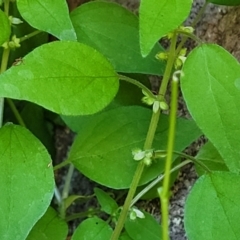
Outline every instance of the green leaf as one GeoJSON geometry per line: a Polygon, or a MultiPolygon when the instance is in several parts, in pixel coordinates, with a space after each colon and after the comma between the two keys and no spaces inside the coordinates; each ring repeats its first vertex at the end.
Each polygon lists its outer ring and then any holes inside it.
{"type": "Polygon", "coordinates": [[[119,83],[118,78],[111,64],[99,53],[95,50],[83,44],[75,42],[61,41],[63,42],[54,42],[40,46],[25,57],[20,65],[11,67],[9,70],[0,75],[0,96],[29,101],[33,102],[57,113],[68,115],[78,115],[91,114],[101,110],[111,102],[117,92],[119,83]]]}
{"type": "Polygon", "coordinates": [[[72,237],[72,240],[77,240],[81,239],[82,240],[93,240],[97,239],[98,240],[105,240],[110,239],[112,232],[112,230],[110,226],[104,221],[97,217],[92,217],[94,218],[89,218],[81,223],[75,231],[72,237]]]}
{"type": "Polygon", "coordinates": [[[34,137],[28,130],[16,125],[10,124],[0,128],[0,153],[1,157],[0,160],[1,169],[0,180],[0,190],[1,194],[0,203],[1,209],[0,207],[1,216],[6,216],[0,218],[0,227],[1,239],[6,240],[12,239],[17,240],[25,239],[30,230],[47,209],[51,201],[53,194],[55,184],[54,181],[53,170],[51,166],[51,158],[39,140],[34,137]]]}
{"type": "Polygon", "coordinates": [[[98,188],[94,188],[94,194],[95,192],[99,205],[100,203],[101,209],[101,210],[105,212],[110,215],[111,215],[118,209],[118,205],[115,200],[111,197],[107,193],[102,190],[98,188]]]}
{"type": "Polygon", "coordinates": [[[236,6],[240,5],[240,0],[207,0],[207,2],[208,2],[221,5],[232,6],[236,6]]]}
{"type": "Polygon", "coordinates": [[[46,0],[22,0],[17,2],[17,6],[19,11],[24,19],[32,26],[37,29],[48,32],[61,40],[71,40],[76,41],[76,34],[72,25],[69,15],[67,4],[65,0],[54,0],[50,1],[46,0]]]}
{"type": "MultiPolygon", "coordinates": [[[[127,106],[138,105],[146,107],[146,105],[142,103],[141,98],[142,100],[143,94],[140,88],[139,88],[134,85],[124,81],[120,81],[120,84],[119,89],[117,94],[113,100],[103,111],[107,111],[111,109],[116,108],[123,106],[127,106]]],[[[61,117],[71,130],[75,132],[79,132],[81,128],[81,124],[83,120],[88,121],[88,119],[92,117],[90,116],[66,116],[62,115],[61,117]]],[[[145,75],[137,76],[134,74],[135,75],[134,79],[139,79],[140,82],[146,86],[150,88],[150,84],[149,80],[145,75]]]]}
{"type": "Polygon", "coordinates": [[[69,196],[63,200],[64,202],[65,211],[68,207],[70,207],[73,202],[77,200],[83,199],[83,200],[87,199],[87,197],[79,195],[71,195],[69,196]]]}
{"type": "Polygon", "coordinates": [[[130,237],[127,233],[128,232],[125,232],[121,234],[119,240],[134,240],[131,238],[130,237]]]}
{"type": "Polygon", "coordinates": [[[162,232],[161,227],[156,221],[153,216],[148,213],[144,212],[145,218],[137,218],[134,220],[132,220],[128,218],[125,223],[125,228],[130,237],[134,240],[144,240],[148,239],[155,240],[161,240],[162,238],[162,232]]]}
{"type": "Polygon", "coordinates": [[[147,56],[152,49],[156,42],[165,35],[177,28],[187,17],[190,12],[191,7],[192,3],[192,0],[177,1],[175,0],[165,0],[161,1],[157,0],[141,0],[139,12],[140,22],[140,42],[141,52],[143,56],[147,56]]]}
{"type": "Polygon", "coordinates": [[[41,240],[66,239],[68,232],[68,226],[66,222],[58,216],[58,214],[53,208],[49,207],[47,211],[43,216],[35,225],[31,231],[27,238],[27,240],[41,240]]]}
{"type": "MultiPolygon", "coordinates": [[[[31,51],[41,45],[45,43],[49,42],[49,36],[50,35],[45,32],[40,32],[40,33],[28,39],[21,42],[21,47],[17,48],[13,51],[11,51],[11,53],[9,57],[9,67],[11,67],[12,63],[14,63],[16,59],[21,58],[22,58],[31,51]]],[[[24,20],[20,14],[17,8],[17,4],[11,4],[9,15],[18,18],[24,22],[12,28],[11,27],[12,33],[12,35],[15,35],[19,37],[28,35],[37,30],[32,27],[25,21],[24,20]]]]}
{"type": "Polygon", "coordinates": [[[184,75],[181,80],[181,86],[186,103],[192,116],[205,135],[209,138],[224,160],[230,171],[236,172],[240,172],[240,153],[239,149],[240,135],[240,130],[239,126],[240,120],[240,90],[237,84],[240,77],[240,66],[237,60],[225,50],[221,47],[213,44],[204,44],[193,50],[189,55],[183,67],[184,75]]]}
{"type": "MultiPolygon", "coordinates": [[[[195,158],[200,162],[207,166],[209,170],[214,171],[229,171],[222,158],[216,149],[211,142],[207,142],[200,150],[195,158]]],[[[199,175],[206,173],[204,169],[197,164],[196,163],[195,167],[198,174],[199,175]]]]}
{"type": "Polygon", "coordinates": [[[79,41],[91,46],[96,49],[109,59],[117,72],[140,73],[159,75],[162,75],[165,66],[165,62],[159,62],[154,56],[159,52],[165,50],[158,44],[155,45],[151,53],[148,57],[144,58],[141,55],[139,43],[139,33],[138,24],[139,26],[138,18],[131,12],[117,4],[108,2],[89,2],[91,3],[84,4],[74,10],[70,15],[79,41]]]}
{"type": "Polygon", "coordinates": [[[8,18],[6,14],[0,9],[0,33],[1,31],[0,38],[0,46],[6,41],[9,39],[11,30],[10,23],[8,18]]]}
{"type": "MultiPolygon", "coordinates": [[[[69,154],[69,159],[78,170],[94,181],[112,188],[128,188],[131,182],[138,163],[133,160],[132,151],[135,148],[142,148],[145,140],[151,117],[152,111],[146,108],[136,107],[123,107],[114,109],[84,118],[79,123],[79,133],[74,142],[69,154]]],[[[202,134],[193,121],[182,119],[178,119],[177,124],[177,130],[175,147],[177,151],[181,151],[202,134]]],[[[153,146],[154,149],[166,149],[168,132],[168,117],[162,115],[160,121],[153,146]]],[[[160,174],[164,168],[164,160],[154,162],[150,167],[146,168],[141,180],[141,184],[148,182],[160,174]]]]}
{"type": "Polygon", "coordinates": [[[227,172],[214,172],[207,175],[203,175],[194,185],[186,201],[184,219],[188,240],[225,240],[227,239],[236,240],[240,239],[240,217],[239,219],[240,211],[240,177],[238,174],[227,172]]]}

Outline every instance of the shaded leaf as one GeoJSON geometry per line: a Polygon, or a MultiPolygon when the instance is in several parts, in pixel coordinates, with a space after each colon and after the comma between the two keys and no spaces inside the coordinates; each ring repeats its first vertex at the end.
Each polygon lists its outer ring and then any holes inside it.
{"type": "Polygon", "coordinates": [[[47,149],[51,156],[54,156],[55,150],[55,148],[53,138],[47,125],[47,123],[44,114],[44,109],[40,107],[37,105],[27,102],[21,112],[21,116],[28,129],[42,142],[47,149]]]}
{"type": "Polygon", "coordinates": [[[0,154],[1,156],[0,161],[2,172],[0,176],[0,189],[2,197],[0,199],[0,212],[1,216],[5,216],[0,219],[0,227],[1,239],[6,240],[12,239],[17,240],[25,239],[31,229],[37,221],[44,213],[48,207],[52,198],[55,184],[54,181],[53,170],[51,166],[51,159],[47,151],[40,142],[27,129],[16,125],[10,124],[0,128],[0,154]]]}
{"type": "Polygon", "coordinates": [[[125,8],[114,3],[106,2],[100,2],[96,1],[85,4],[82,5],[71,12],[71,18],[79,41],[91,46],[96,49],[108,58],[118,72],[136,73],[140,73],[162,75],[165,66],[165,62],[160,62],[154,57],[157,53],[165,50],[158,44],[151,46],[154,47],[148,57],[144,58],[141,55],[139,43],[139,39],[138,18],[132,13],[125,8]]]}
{"type": "Polygon", "coordinates": [[[240,177],[238,174],[227,172],[214,172],[207,175],[203,175],[194,185],[186,201],[184,219],[188,240],[227,240],[225,239],[238,240],[240,237],[240,229],[239,227],[240,221],[239,217],[240,213],[240,195],[238,194],[240,191],[240,177]]]}
{"type": "Polygon", "coordinates": [[[58,214],[53,208],[49,207],[45,214],[42,217],[35,225],[31,231],[27,238],[27,240],[41,240],[66,239],[68,232],[68,226],[66,222],[58,216],[58,214]]]}
{"type": "Polygon", "coordinates": [[[189,55],[183,67],[184,75],[181,80],[181,88],[188,108],[192,116],[198,125],[221,155],[230,171],[236,172],[240,172],[240,153],[239,149],[240,135],[240,90],[236,84],[240,76],[240,66],[237,60],[224,49],[222,47],[212,44],[203,44],[192,51],[189,55]]]}
{"type": "Polygon", "coordinates": [[[25,100],[33,102],[55,112],[68,115],[79,115],[90,114],[99,111],[108,105],[112,100],[116,94],[119,82],[116,73],[108,61],[99,53],[95,50],[83,44],[75,42],[61,41],[63,42],[54,42],[40,46],[25,57],[20,65],[12,67],[0,76],[0,93],[1,97],[7,97],[21,100],[25,100]]]}
{"type": "MultiPolygon", "coordinates": [[[[206,166],[207,166],[209,170],[214,171],[229,171],[224,161],[216,149],[212,144],[211,142],[207,142],[204,146],[203,145],[195,158],[206,166]]],[[[199,175],[206,173],[204,169],[202,168],[197,164],[196,163],[195,167],[198,174],[199,175]]]]}

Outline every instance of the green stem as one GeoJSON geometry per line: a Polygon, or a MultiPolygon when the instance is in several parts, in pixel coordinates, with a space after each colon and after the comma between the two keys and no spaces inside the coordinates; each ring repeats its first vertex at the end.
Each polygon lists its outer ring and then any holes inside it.
{"type": "MultiPolygon", "coordinates": [[[[201,162],[202,159],[201,158],[197,159],[187,154],[181,152],[175,151],[173,151],[173,153],[178,155],[179,156],[183,157],[190,160],[194,163],[198,165],[203,168],[206,172],[211,173],[211,171],[205,164],[201,162]]],[[[158,152],[161,156],[163,154],[167,154],[167,151],[163,150],[162,152],[162,150],[158,151],[160,150],[153,152],[155,153],[155,157],[158,158],[158,152]]]]}
{"type": "Polygon", "coordinates": [[[90,215],[96,215],[100,213],[101,213],[100,209],[94,209],[92,210],[87,210],[89,211],[79,213],[73,214],[65,218],[66,223],[67,222],[80,218],[84,218],[90,215]]]}
{"type": "Polygon", "coordinates": [[[130,187],[126,200],[125,200],[123,208],[120,214],[119,218],[117,222],[116,228],[115,228],[113,233],[111,237],[111,240],[118,240],[120,234],[124,225],[132,200],[136,191],[136,189],[138,185],[142,174],[144,169],[144,164],[142,160],[138,165],[134,175],[133,180],[130,187]]]}
{"type": "Polygon", "coordinates": [[[163,240],[167,240],[169,239],[168,226],[169,214],[168,210],[169,200],[169,191],[170,181],[171,169],[175,139],[176,121],[177,116],[178,94],[178,79],[173,79],[172,84],[171,104],[170,113],[170,119],[169,128],[167,154],[164,173],[165,175],[163,182],[163,188],[161,193],[160,194],[161,201],[162,217],[162,231],[163,240]]]}
{"type": "Polygon", "coordinates": [[[31,33],[24,36],[20,38],[20,42],[22,42],[38,34],[42,32],[43,31],[37,30],[35,31],[34,31],[31,33]]]}
{"type": "Polygon", "coordinates": [[[177,36],[175,32],[174,32],[173,36],[171,40],[171,43],[169,52],[169,56],[165,71],[161,85],[160,89],[159,90],[159,95],[164,96],[165,96],[166,92],[170,77],[172,73],[173,66],[176,58],[175,47],[176,49],[177,36]]]}
{"type": "MultiPolygon", "coordinates": [[[[10,53],[10,49],[8,48],[9,49],[4,49],[2,55],[1,65],[0,70],[0,74],[2,74],[5,70],[6,72],[9,57],[10,53]]],[[[2,126],[3,122],[3,118],[4,102],[4,98],[0,98],[0,127],[2,126]]]]}
{"type": "Polygon", "coordinates": [[[119,80],[120,79],[135,85],[145,91],[150,97],[154,98],[156,97],[145,85],[140,82],[136,80],[123,75],[119,75],[118,73],[119,80]]]}
{"type": "Polygon", "coordinates": [[[71,164],[71,160],[70,162],[68,159],[64,161],[59,164],[58,164],[53,167],[54,172],[55,171],[69,164],[71,164]]]}
{"type": "MultiPolygon", "coordinates": [[[[163,179],[165,175],[164,174],[159,176],[149,184],[140,192],[135,196],[131,203],[131,207],[140,199],[141,199],[143,195],[144,195],[157,184],[163,179]]],[[[176,166],[172,169],[171,170],[170,172],[172,173],[177,170],[189,163],[192,161],[190,160],[186,160],[176,166]]]]}
{"type": "MultiPolygon", "coordinates": [[[[208,2],[205,2],[205,3],[198,13],[196,17],[191,25],[194,28],[199,21],[205,11],[208,4],[208,2]]],[[[180,44],[179,44],[177,49],[176,51],[177,55],[183,47],[183,46],[186,42],[188,38],[188,36],[186,36],[181,40],[180,44]]]]}
{"type": "MultiPolygon", "coordinates": [[[[141,161],[138,165],[136,170],[126,199],[124,203],[124,205],[113,233],[111,237],[111,240],[118,240],[119,237],[123,227],[133,198],[140,180],[144,169],[144,163],[141,161]]],[[[159,92],[159,94],[164,96],[165,95],[169,79],[170,78],[175,59],[175,54],[176,40],[177,38],[175,33],[174,35],[171,42],[169,58],[166,67],[162,83],[159,92]]],[[[146,138],[144,146],[144,150],[152,149],[151,148],[155,133],[160,115],[160,110],[159,110],[155,113],[153,112],[151,120],[146,138]]],[[[145,86],[143,84],[144,88],[145,90],[145,86]]]]}
{"type": "Polygon", "coordinates": [[[176,30],[176,32],[180,34],[185,36],[185,37],[193,39],[193,40],[199,44],[202,44],[204,42],[202,40],[195,35],[191,33],[188,33],[182,30],[178,30],[180,29],[176,30]]]}
{"type": "Polygon", "coordinates": [[[66,215],[65,201],[64,201],[69,195],[69,191],[71,183],[72,176],[74,171],[74,167],[73,164],[70,164],[66,178],[62,193],[62,197],[61,198],[62,200],[60,208],[60,215],[64,220],[66,215]]]}
{"type": "Polygon", "coordinates": [[[4,11],[7,16],[9,16],[9,0],[5,0],[4,3],[4,11]]]}
{"type": "Polygon", "coordinates": [[[18,122],[21,126],[26,127],[26,126],[20,114],[15,105],[11,99],[7,98],[7,100],[6,98],[7,102],[9,105],[12,111],[18,122]]]}

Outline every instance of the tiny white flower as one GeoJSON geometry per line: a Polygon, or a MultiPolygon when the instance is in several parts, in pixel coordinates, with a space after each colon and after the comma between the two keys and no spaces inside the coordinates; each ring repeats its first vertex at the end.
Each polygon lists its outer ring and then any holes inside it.
{"type": "Polygon", "coordinates": [[[137,218],[142,218],[140,219],[145,218],[144,213],[139,210],[136,208],[132,208],[130,214],[130,218],[131,220],[135,220],[137,218]]]}

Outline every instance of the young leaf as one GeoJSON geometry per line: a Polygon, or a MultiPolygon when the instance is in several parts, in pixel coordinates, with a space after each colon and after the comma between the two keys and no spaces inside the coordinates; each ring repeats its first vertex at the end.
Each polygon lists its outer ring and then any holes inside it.
{"type": "Polygon", "coordinates": [[[37,29],[48,32],[61,40],[69,40],[76,41],[76,34],[72,25],[69,15],[67,4],[66,0],[30,0],[32,1],[26,0],[17,1],[17,6],[19,11],[24,19],[32,26],[37,29]]]}
{"type": "Polygon", "coordinates": [[[49,207],[45,214],[42,217],[34,226],[28,236],[26,240],[45,240],[62,239],[66,239],[68,232],[68,227],[66,222],[58,216],[58,214],[53,208],[49,207]]]}
{"type": "Polygon", "coordinates": [[[112,230],[110,226],[104,221],[97,217],[92,217],[94,218],[89,218],[83,221],[77,228],[74,233],[72,237],[72,240],[77,240],[81,239],[92,240],[98,239],[99,240],[105,240],[110,239],[112,232],[112,230]]]}
{"type": "Polygon", "coordinates": [[[175,0],[166,0],[162,1],[156,0],[141,0],[140,8],[139,12],[140,22],[140,41],[141,53],[145,58],[149,53],[158,40],[168,33],[179,27],[187,17],[190,11],[192,3],[192,0],[177,1],[175,0]]]}
{"type": "Polygon", "coordinates": [[[0,9],[0,33],[1,31],[0,38],[0,46],[6,41],[9,39],[10,35],[10,33],[11,29],[9,20],[6,14],[0,9]]]}
{"type": "Polygon", "coordinates": [[[183,71],[184,75],[181,80],[181,86],[186,103],[192,116],[203,132],[210,140],[221,155],[230,171],[236,172],[240,172],[240,153],[239,149],[240,135],[240,90],[238,86],[238,82],[240,78],[240,66],[237,60],[221,47],[213,44],[204,44],[193,50],[189,55],[183,67],[183,71]]]}
{"type": "MultiPolygon", "coordinates": [[[[114,109],[84,118],[79,123],[79,133],[74,142],[69,154],[69,160],[73,163],[76,168],[91,179],[104,185],[113,188],[128,188],[132,180],[138,162],[133,160],[132,151],[135,148],[141,148],[144,144],[144,142],[151,117],[152,111],[148,109],[134,106],[135,107],[123,107],[114,109]]],[[[193,121],[178,119],[177,126],[176,142],[175,144],[176,150],[181,151],[193,141],[202,134],[193,121]]],[[[153,146],[154,149],[166,149],[166,145],[168,132],[168,117],[162,115],[160,121],[157,131],[155,140],[153,146]]],[[[164,167],[164,160],[154,162],[151,166],[147,168],[141,180],[141,184],[148,182],[160,174],[164,167]]]]}
{"type": "Polygon", "coordinates": [[[139,40],[138,18],[131,12],[117,4],[108,2],[89,2],[91,3],[84,4],[74,10],[70,15],[78,38],[78,41],[91,46],[96,49],[108,58],[118,72],[139,73],[162,75],[165,66],[164,62],[159,62],[154,56],[159,52],[165,50],[158,44],[155,45],[153,50],[147,58],[143,58],[140,51],[139,40]]]}
{"type": "Polygon", "coordinates": [[[60,42],[54,42],[40,46],[25,57],[22,61],[20,65],[11,67],[9,70],[0,75],[0,96],[29,101],[33,102],[57,113],[68,115],[78,115],[91,114],[101,110],[111,102],[117,92],[119,83],[117,75],[110,63],[98,52],[90,47],[76,42],[62,41],[60,42]]]}
{"type": "Polygon", "coordinates": [[[54,181],[53,170],[51,164],[51,158],[41,143],[26,129],[12,124],[8,124],[0,129],[0,156],[1,154],[0,163],[2,172],[0,175],[0,190],[1,194],[0,203],[1,208],[0,209],[1,216],[6,216],[0,218],[0,227],[1,239],[6,240],[12,239],[19,240],[25,239],[31,229],[37,221],[44,213],[50,204],[53,194],[55,184],[54,181]]]}
{"type": "Polygon", "coordinates": [[[111,197],[105,192],[99,188],[94,188],[94,192],[96,195],[98,201],[101,207],[101,210],[105,212],[110,215],[111,215],[117,210],[118,206],[118,205],[115,200],[111,197]]]}
{"type": "Polygon", "coordinates": [[[69,208],[74,201],[78,200],[83,199],[83,200],[87,198],[87,197],[79,195],[72,195],[68,196],[68,197],[64,199],[64,205],[65,209],[69,208]]]}
{"type": "Polygon", "coordinates": [[[207,2],[208,2],[221,5],[231,6],[235,6],[240,5],[240,0],[207,0],[207,2]]]}
{"type": "MultiPolygon", "coordinates": [[[[206,166],[212,171],[229,171],[224,161],[216,149],[211,142],[207,142],[200,150],[197,155],[196,158],[199,162],[201,162],[206,166]]],[[[195,164],[195,167],[198,174],[199,175],[201,176],[202,174],[206,173],[204,169],[197,164],[195,164]]]]}
{"type": "Polygon", "coordinates": [[[144,212],[144,218],[137,218],[134,220],[132,220],[128,218],[125,223],[125,228],[130,237],[134,240],[144,240],[148,239],[155,240],[161,240],[162,238],[162,234],[161,227],[156,221],[153,217],[153,216],[148,213],[144,212]]]}
{"type": "Polygon", "coordinates": [[[240,188],[240,177],[238,174],[227,172],[214,172],[207,175],[203,175],[194,185],[188,197],[186,202],[184,219],[188,240],[227,240],[225,239],[238,240],[240,237],[240,217],[239,219],[240,211],[240,194],[239,196],[240,188]]]}

